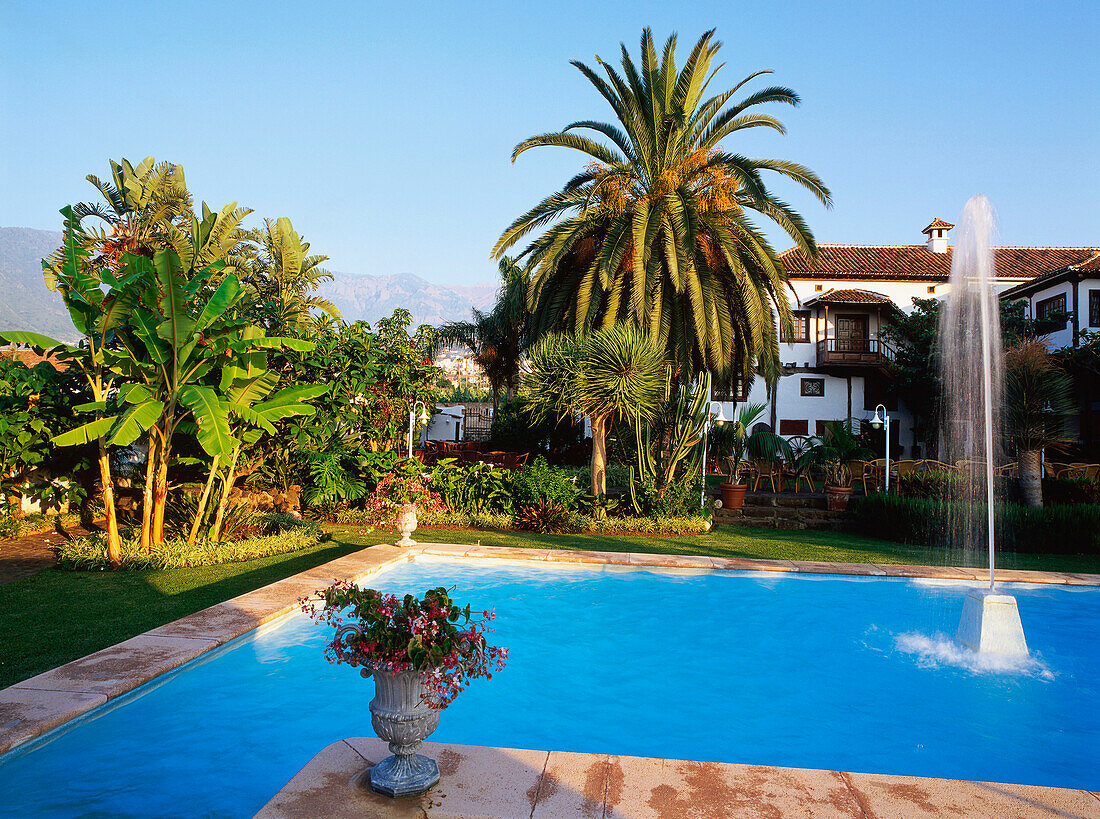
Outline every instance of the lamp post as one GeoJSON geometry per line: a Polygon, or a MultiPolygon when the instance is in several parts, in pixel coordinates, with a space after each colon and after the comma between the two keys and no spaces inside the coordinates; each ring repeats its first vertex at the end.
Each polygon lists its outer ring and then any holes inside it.
{"type": "Polygon", "coordinates": [[[418,405],[421,409],[418,421],[422,424],[426,424],[430,419],[425,404],[421,401],[417,400],[410,408],[409,415],[408,446],[408,458],[412,458],[414,425],[415,413],[418,405]]]}
{"type": "Polygon", "coordinates": [[[875,411],[875,417],[869,422],[872,428],[877,430],[885,428],[885,490],[888,494],[890,487],[890,417],[887,413],[884,404],[877,404],[875,411]]]}
{"type": "Polygon", "coordinates": [[[706,420],[703,431],[702,476],[702,485],[700,501],[700,508],[705,509],[707,449],[707,435],[712,422],[718,426],[723,425],[726,421],[720,402],[710,401],[708,396],[708,411],[706,420]]]}

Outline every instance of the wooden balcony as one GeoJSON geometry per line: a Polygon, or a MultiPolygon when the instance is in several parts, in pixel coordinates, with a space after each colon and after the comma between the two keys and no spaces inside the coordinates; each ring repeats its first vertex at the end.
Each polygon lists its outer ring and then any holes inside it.
{"type": "Polygon", "coordinates": [[[895,359],[895,352],[893,348],[876,337],[862,338],[831,338],[817,342],[817,366],[849,368],[864,367],[886,368],[895,359]]]}

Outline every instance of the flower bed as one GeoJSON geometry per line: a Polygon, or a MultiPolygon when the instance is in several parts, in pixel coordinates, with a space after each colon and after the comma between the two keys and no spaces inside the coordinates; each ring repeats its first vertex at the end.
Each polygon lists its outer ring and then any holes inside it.
{"type": "MultiPolygon", "coordinates": [[[[214,543],[203,540],[190,545],[184,538],[171,539],[149,552],[142,551],[139,538],[135,537],[123,540],[121,552],[121,569],[138,570],[161,569],[206,566],[247,560],[298,551],[314,545],[322,539],[323,534],[318,524],[298,519],[288,514],[274,514],[265,517],[264,526],[270,533],[238,540],[214,543]]],[[[54,547],[59,568],[70,570],[93,570],[110,568],[110,564],[107,558],[105,534],[97,534],[92,536],[77,538],[54,547]]]]}

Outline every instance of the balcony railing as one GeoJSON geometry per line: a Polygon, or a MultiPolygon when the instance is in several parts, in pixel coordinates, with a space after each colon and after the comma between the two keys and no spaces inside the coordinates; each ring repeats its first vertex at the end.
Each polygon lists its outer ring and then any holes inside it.
{"type": "Polygon", "coordinates": [[[883,366],[895,359],[895,352],[893,348],[876,337],[850,338],[843,339],[831,338],[817,342],[817,362],[818,366],[833,365],[866,366],[883,366]]]}

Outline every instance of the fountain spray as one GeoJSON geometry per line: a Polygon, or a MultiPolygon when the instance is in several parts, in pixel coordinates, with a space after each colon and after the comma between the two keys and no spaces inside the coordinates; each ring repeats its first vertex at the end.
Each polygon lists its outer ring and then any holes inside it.
{"type": "Polygon", "coordinates": [[[1003,356],[997,296],[993,287],[995,275],[991,240],[996,224],[992,205],[983,194],[969,199],[961,216],[952,260],[949,295],[943,308],[940,329],[940,363],[944,392],[943,441],[948,457],[957,461],[964,477],[953,493],[949,519],[948,541],[968,554],[984,546],[989,554],[989,589],[967,595],[957,639],[975,650],[1011,654],[1028,654],[1015,598],[995,591],[995,528],[994,467],[1001,454],[1001,402],[1004,380],[1003,356]],[[984,496],[984,513],[979,499],[984,496]],[[980,387],[974,383],[980,375],[980,387]]]}

